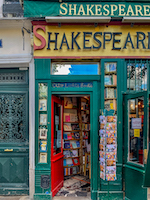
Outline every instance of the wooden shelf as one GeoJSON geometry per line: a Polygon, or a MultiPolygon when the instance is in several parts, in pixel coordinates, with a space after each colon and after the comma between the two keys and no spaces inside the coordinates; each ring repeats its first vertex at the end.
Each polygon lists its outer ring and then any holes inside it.
{"type": "Polygon", "coordinates": [[[66,141],[71,141],[75,140],[79,141],[81,139],[63,139],[66,141]]]}
{"type": "Polygon", "coordinates": [[[64,157],[64,159],[69,159],[76,158],[80,158],[82,156],[78,156],[74,157],[66,157],[68,158],[64,157]]]}
{"type": "Polygon", "coordinates": [[[80,122],[86,124],[90,124],[90,122],[80,122]]]}
{"type": "Polygon", "coordinates": [[[80,147],[78,148],[71,148],[65,149],[65,148],[62,150],[74,150],[82,148],[80,147]]]}
{"type": "Polygon", "coordinates": [[[86,110],[90,111],[90,109],[81,109],[81,111],[88,111],[86,110]]]}
{"type": "Polygon", "coordinates": [[[117,75],[117,72],[105,72],[105,75],[114,75],[112,74],[117,75]]]}
{"type": "Polygon", "coordinates": [[[65,108],[64,106],[64,109],[68,109],[73,110],[71,109],[79,110],[79,108],[65,108]]]}
{"type": "Polygon", "coordinates": [[[106,88],[109,88],[107,87],[112,88],[116,88],[118,86],[116,85],[105,85],[106,88]]]}
{"type": "Polygon", "coordinates": [[[71,176],[80,174],[80,172],[77,173],[68,175],[63,175],[66,176],[71,176]]]}
{"type": "Polygon", "coordinates": [[[63,132],[71,132],[76,131],[74,132],[78,131],[78,132],[82,130],[75,130],[67,131],[63,130],[63,132]]]}
{"type": "Polygon", "coordinates": [[[87,132],[91,131],[89,130],[83,130],[81,131],[87,132]]]}
{"type": "Polygon", "coordinates": [[[63,123],[79,123],[79,121],[77,122],[68,122],[64,121],[63,123]]]}
{"type": "Polygon", "coordinates": [[[116,100],[118,98],[105,98],[105,100],[116,100]]]}
{"type": "Polygon", "coordinates": [[[78,166],[80,166],[80,164],[76,165],[70,166],[62,166],[65,168],[70,168],[78,166]]]}

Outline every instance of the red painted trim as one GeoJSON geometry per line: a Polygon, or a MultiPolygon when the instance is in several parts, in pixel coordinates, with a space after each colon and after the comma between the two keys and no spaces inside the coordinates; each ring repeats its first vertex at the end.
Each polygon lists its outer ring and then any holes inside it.
{"type": "MultiPolygon", "coordinates": [[[[121,26],[131,25],[131,23],[124,23],[121,21],[111,21],[108,23],[98,23],[98,26],[110,26],[114,25],[121,26]]],[[[33,25],[38,25],[53,26],[58,26],[58,23],[49,23],[45,21],[32,21],[32,25],[35,26],[33,25]]],[[[74,26],[79,25],[83,26],[84,25],[93,25],[93,27],[95,23],[94,22],[92,23],[61,23],[61,26],[66,26],[66,25],[70,26],[70,25],[74,26]]],[[[150,23],[134,23],[134,25],[150,25],[150,23]]]]}
{"type": "MultiPolygon", "coordinates": [[[[54,197],[57,193],[63,186],[63,181],[53,190],[52,191],[52,197],[54,197]]],[[[57,172],[56,171],[56,173],[57,173],[57,172]]]]}
{"type": "Polygon", "coordinates": [[[150,56],[91,56],[93,57],[87,56],[34,56],[34,59],[106,59],[104,58],[108,59],[106,58],[111,59],[121,58],[126,59],[150,59],[150,56]]]}

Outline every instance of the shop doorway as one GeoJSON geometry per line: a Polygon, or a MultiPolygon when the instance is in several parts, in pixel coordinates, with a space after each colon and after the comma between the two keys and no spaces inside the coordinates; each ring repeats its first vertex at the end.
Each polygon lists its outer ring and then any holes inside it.
{"type": "Polygon", "coordinates": [[[73,197],[79,197],[81,196],[87,198],[90,196],[91,164],[91,147],[90,136],[91,124],[90,120],[91,116],[90,95],[83,94],[77,95],[71,95],[73,94],[65,95],[60,95],[52,95],[51,116],[52,121],[51,128],[51,174],[52,180],[51,184],[52,192],[52,197],[56,196],[73,197]]]}
{"type": "Polygon", "coordinates": [[[124,161],[125,159],[124,168],[125,192],[125,199],[129,200],[146,199],[147,199],[147,189],[143,187],[143,180],[145,171],[144,167],[145,163],[144,158],[145,151],[147,148],[147,92],[137,92],[139,93],[129,94],[124,96],[124,150],[124,161]]]}

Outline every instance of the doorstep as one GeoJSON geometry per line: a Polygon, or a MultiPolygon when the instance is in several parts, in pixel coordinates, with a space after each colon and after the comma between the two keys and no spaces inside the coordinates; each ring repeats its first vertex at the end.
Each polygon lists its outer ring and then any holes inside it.
{"type": "Polygon", "coordinates": [[[0,200],[30,200],[29,196],[0,196],[0,200]]]}

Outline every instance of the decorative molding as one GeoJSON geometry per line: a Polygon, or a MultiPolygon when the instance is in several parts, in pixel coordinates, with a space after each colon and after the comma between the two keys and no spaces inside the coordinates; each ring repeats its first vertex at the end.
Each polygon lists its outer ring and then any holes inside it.
{"type": "Polygon", "coordinates": [[[16,65],[17,63],[19,67],[23,67],[22,66],[24,67],[28,65],[24,65],[30,63],[32,59],[33,56],[30,54],[16,54],[12,55],[13,54],[9,55],[4,55],[0,56],[0,68],[5,67],[6,67],[7,64],[7,68],[9,64],[11,68],[14,63],[16,67],[16,65]]]}

